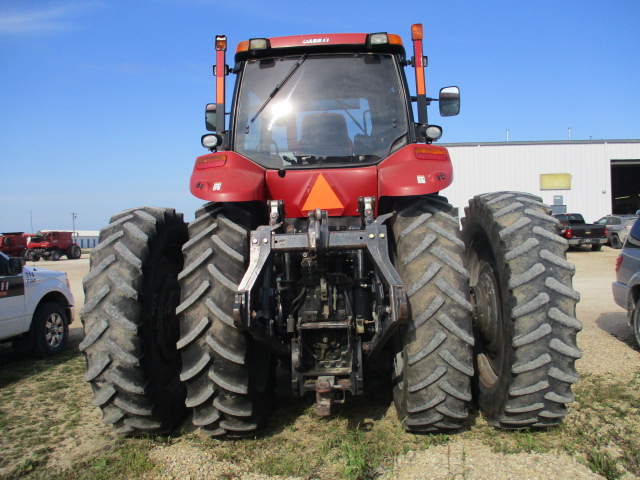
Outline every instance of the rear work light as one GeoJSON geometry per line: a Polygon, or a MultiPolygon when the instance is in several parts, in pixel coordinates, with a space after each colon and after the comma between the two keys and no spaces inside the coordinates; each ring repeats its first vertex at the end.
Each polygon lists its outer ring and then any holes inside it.
{"type": "Polygon", "coordinates": [[[389,45],[387,44],[396,45],[403,45],[401,37],[397,35],[393,34],[389,34],[385,32],[378,33],[374,33],[368,34],[367,38],[366,43],[369,47],[377,45],[389,45]]]}
{"type": "Polygon", "coordinates": [[[266,38],[253,38],[255,39],[250,39],[249,42],[248,49],[251,50],[262,50],[270,48],[270,43],[268,39],[266,38]]]}
{"type": "Polygon", "coordinates": [[[425,130],[426,137],[431,140],[436,140],[442,137],[442,128],[438,126],[434,125],[429,125],[425,130]]]}
{"type": "Polygon", "coordinates": [[[369,44],[371,45],[375,45],[388,44],[389,42],[387,33],[373,33],[369,35],[369,44]]]}

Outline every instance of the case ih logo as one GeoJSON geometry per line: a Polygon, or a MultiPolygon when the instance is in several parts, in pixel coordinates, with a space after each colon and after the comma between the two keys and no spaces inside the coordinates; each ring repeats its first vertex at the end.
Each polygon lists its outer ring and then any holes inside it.
{"type": "Polygon", "coordinates": [[[328,38],[314,38],[312,39],[307,39],[303,40],[302,44],[314,44],[325,43],[329,43],[330,39],[328,38]]]}

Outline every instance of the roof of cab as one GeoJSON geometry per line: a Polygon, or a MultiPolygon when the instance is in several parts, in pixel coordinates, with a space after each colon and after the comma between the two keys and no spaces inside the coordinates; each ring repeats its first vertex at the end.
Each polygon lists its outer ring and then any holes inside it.
{"type": "Polygon", "coordinates": [[[236,48],[235,60],[240,61],[248,58],[272,56],[277,53],[279,55],[293,54],[306,51],[329,52],[354,51],[363,52],[384,52],[405,54],[404,47],[400,36],[393,34],[387,34],[388,44],[371,45],[369,41],[370,34],[364,33],[334,33],[332,34],[313,34],[289,36],[268,38],[269,48],[261,50],[249,50],[249,40],[240,42],[236,48]]]}

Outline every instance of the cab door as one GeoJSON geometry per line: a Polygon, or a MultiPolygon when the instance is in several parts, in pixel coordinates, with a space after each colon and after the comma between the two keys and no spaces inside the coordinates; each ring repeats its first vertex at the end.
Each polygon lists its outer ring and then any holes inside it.
{"type": "Polygon", "coordinates": [[[11,274],[10,272],[8,258],[4,255],[0,254],[0,340],[7,339],[24,333],[25,305],[25,282],[23,272],[11,274]]]}

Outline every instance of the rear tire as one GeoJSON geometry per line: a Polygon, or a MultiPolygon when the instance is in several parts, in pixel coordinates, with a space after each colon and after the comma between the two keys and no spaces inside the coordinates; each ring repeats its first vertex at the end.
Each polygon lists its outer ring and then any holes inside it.
{"type": "Polygon", "coordinates": [[[274,375],[274,362],[270,354],[247,334],[238,330],[233,322],[232,315],[236,290],[246,271],[251,222],[250,212],[232,204],[209,203],[196,212],[196,218],[189,226],[190,241],[182,247],[186,266],[180,274],[182,302],[178,309],[181,327],[181,337],[177,345],[182,352],[183,366],[181,378],[187,385],[187,407],[193,408],[193,424],[207,435],[233,437],[253,435],[263,427],[267,419],[273,399],[274,375]]]}
{"type": "Polygon", "coordinates": [[[623,245],[618,236],[619,235],[612,235],[611,240],[611,247],[615,249],[621,249],[623,245]]]}
{"type": "Polygon", "coordinates": [[[457,219],[451,215],[452,206],[443,198],[435,195],[412,200],[393,220],[392,228],[395,241],[395,265],[406,287],[410,310],[408,325],[396,335],[394,401],[405,430],[413,432],[429,432],[463,428],[468,415],[467,406],[471,400],[470,379],[473,374],[472,349],[474,340],[472,333],[472,307],[469,296],[469,276],[464,264],[464,245],[461,239],[457,219]]]}
{"type": "Polygon", "coordinates": [[[53,261],[59,261],[61,256],[61,254],[59,250],[57,249],[53,249],[50,255],[50,260],[53,261]]]}
{"type": "Polygon", "coordinates": [[[81,256],[81,250],[79,246],[75,245],[72,245],[68,247],[66,251],[66,255],[68,259],[79,259],[81,256]]]}
{"type": "Polygon", "coordinates": [[[591,248],[592,251],[600,251],[602,248],[602,246],[600,245],[592,245],[591,248]]]}
{"type": "Polygon", "coordinates": [[[574,361],[582,356],[576,342],[576,334],[583,326],[575,317],[575,308],[580,295],[572,288],[573,265],[566,260],[567,241],[558,235],[557,223],[539,197],[516,192],[499,192],[474,197],[469,203],[463,223],[463,237],[467,250],[467,262],[471,275],[471,286],[475,305],[474,326],[476,345],[474,353],[477,374],[474,380],[474,391],[479,407],[491,425],[502,428],[542,427],[557,424],[567,413],[566,404],[574,401],[570,386],[579,380],[574,361]]]}
{"type": "Polygon", "coordinates": [[[133,434],[156,434],[169,432],[182,421],[186,413],[184,405],[185,389],[179,379],[181,363],[176,343],[179,337],[179,324],[175,310],[179,302],[180,292],[177,277],[183,265],[181,246],[187,239],[187,228],[181,215],[170,209],[144,207],[125,211],[112,217],[110,224],[101,230],[99,244],[92,250],[90,273],[83,279],[86,301],[81,313],[85,336],[79,347],[86,357],[87,372],[84,378],[91,383],[94,395],[92,404],[102,409],[104,423],[113,424],[116,433],[133,434]]]}

